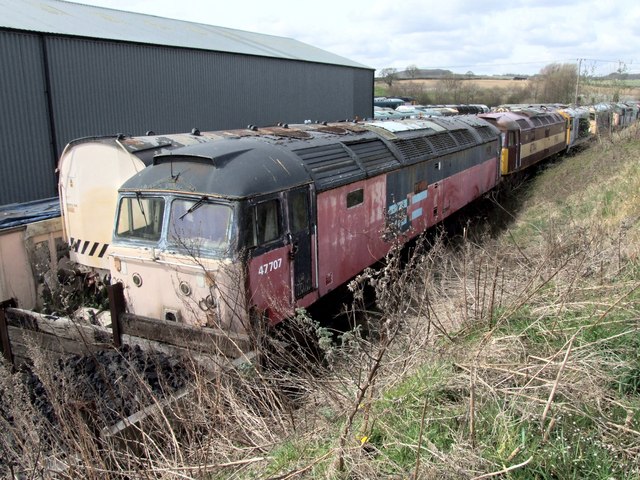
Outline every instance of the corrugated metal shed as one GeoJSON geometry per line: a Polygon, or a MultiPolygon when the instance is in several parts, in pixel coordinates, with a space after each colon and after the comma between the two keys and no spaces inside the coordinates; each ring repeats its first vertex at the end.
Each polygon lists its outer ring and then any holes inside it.
{"type": "Polygon", "coordinates": [[[0,36],[0,108],[0,144],[2,148],[0,155],[0,204],[29,201],[56,195],[55,158],[57,154],[52,147],[49,117],[46,94],[46,80],[41,58],[42,42],[35,36],[6,32],[0,36]]]}
{"type": "Polygon", "coordinates": [[[81,137],[118,134],[142,135],[150,129],[160,134],[192,131],[194,127],[206,131],[245,127],[249,124],[264,126],[279,123],[301,123],[305,120],[332,121],[372,116],[373,69],[291,39],[81,5],[58,0],[0,0],[0,124],[0,146],[0,205],[50,197],[56,194],[55,166],[66,143],[81,137]]]}
{"type": "Polygon", "coordinates": [[[7,28],[65,35],[187,48],[191,48],[231,53],[324,63],[362,68],[369,68],[361,64],[293,39],[159,17],[79,4],[57,0],[0,0],[0,26],[7,28]]]}

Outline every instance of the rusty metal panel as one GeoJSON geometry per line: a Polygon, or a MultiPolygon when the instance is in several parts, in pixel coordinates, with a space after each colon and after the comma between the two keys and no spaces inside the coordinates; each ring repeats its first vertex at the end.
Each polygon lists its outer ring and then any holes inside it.
{"type": "Polygon", "coordinates": [[[317,200],[318,254],[319,264],[319,294],[323,295],[345,282],[386,254],[391,244],[384,241],[381,233],[384,229],[386,201],[386,179],[383,174],[372,178],[318,193],[317,200]],[[362,202],[350,207],[347,200],[349,193],[359,189],[363,189],[362,202]]]}
{"type": "Polygon", "coordinates": [[[36,35],[0,31],[0,86],[1,124],[0,141],[3,146],[3,153],[0,165],[0,205],[50,197],[56,195],[55,162],[51,146],[43,61],[41,50],[40,38],[36,35]]]}

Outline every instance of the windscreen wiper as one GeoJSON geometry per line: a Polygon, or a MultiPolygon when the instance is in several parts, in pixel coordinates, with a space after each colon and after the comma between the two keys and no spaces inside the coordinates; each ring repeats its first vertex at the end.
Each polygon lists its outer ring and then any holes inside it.
{"type": "Polygon", "coordinates": [[[135,192],[139,208],[145,222],[145,226],[147,227],[149,226],[148,221],[146,216],[141,198],[141,194],[140,190],[135,192]]]}
{"type": "Polygon", "coordinates": [[[201,198],[182,214],[179,218],[179,220],[182,220],[186,215],[191,213],[200,207],[208,200],[208,196],[202,196],[201,198]]]}

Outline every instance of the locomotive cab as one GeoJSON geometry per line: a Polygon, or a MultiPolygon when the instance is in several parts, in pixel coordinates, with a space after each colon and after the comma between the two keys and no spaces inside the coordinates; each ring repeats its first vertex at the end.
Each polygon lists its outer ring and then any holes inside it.
{"type": "Polygon", "coordinates": [[[198,325],[214,326],[237,330],[233,324],[245,320],[232,318],[231,312],[242,312],[244,305],[229,298],[226,291],[236,291],[242,284],[236,267],[238,255],[237,244],[237,220],[239,208],[238,202],[221,201],[203,196],[191,196],[161,192],[138,192],[122,192],[119,199],[110,256],[110,268],[113,280],[124,283],[129,310],[140,315],[198,325]]]}
{"type": "Polygon", "coordinates": [[[500,169],[501,175],[506,175],[521,168],[521,155],[520,151],[521,143],[521,137],[520,126],[512,119],[508,117],[511,113],[496,112],[498,113],[487,113],[478,115],[500,129],[501,134],[500,169]]]}
{"type": "Polygon", "coordinates": [[[501,159],[501,174],[505,175],[514,173],[537,163],[567,148],[567,128],[565,119],[553,109],[543,107],[528,107],[511,109],[503,108],[498,112],[483,114],[478,116],[492,123],[501,130],[503,145],[501,159]]]}
{"type": "Polygon", "coordinates": [[[156,157],[154,164],[128,180],[120,189],[109,262],[113,282],[123,282],[128,310],[138,315],[219,328],[232,332],[244,333],[250,330],[250,323],[255,317],[275,322],[293,313],[294,304],[313,292],[313,229],[311,188],[308,177],[300,165],[274,146],[251,139],[221,141],[179,149],[178,153],[156,157]]]}

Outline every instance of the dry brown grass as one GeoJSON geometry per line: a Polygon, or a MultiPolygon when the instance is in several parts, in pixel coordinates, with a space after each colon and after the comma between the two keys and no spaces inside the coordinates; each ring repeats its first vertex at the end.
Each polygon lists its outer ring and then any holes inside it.
{"type": "MultiPolygon", "coordinates": [[[[639,144],[635,138],[605,142],[593,149],[593,157],[572,157],[549,167],[543,175],[515,194],[526,195],[512,221],[496,233],[473,221],[456,237],[419,245],[404,267],[395,254],[381,271],[367,270],[352,286],[357,298],[366,283],[378,290],[378,311],[370,312],[357,300],[347,313],[356,328],[337,338],[301,312],[287,330],[265,342],[260,367],[245,363],[212,374],[185,360],[193,379],[186,396],[150,413],[144,421],[113,435],[100,434],[101,419],[89,416],[91,405],[80,401],[50,360],[34,351],[34,369],[51,401],[56,421],[47,420],[20,376],[3,367],[0,373],[0,453],[4,475],[19,474],[24,478],[267,479],[491,478],[507,473],[513,478],[589,478],[589,472],[630,479],[639,474],[640,402],[634,381],[640,382],[640,363],[634,364],[640,313],[637,243],[624,246],[620,239],[635,238],[640,229],[634,192],[639,144]],[[309,349],[300,339],[317,338],[309,349]]],[[[163,404],[142,382],[130,392],[143,406],[163,404]]]]}
{"type": "MultiPolygon", "coordinates": [[[[468,79],[462,78],[463,83],[471,83],[481,89],[485,89],[502,88],[507,89],[520,88],[528,84],[528,80],[498,79],[468,79]]],[[[415,85],[423,87],[427,90],[435,90],[442,81],[438,79],[418,79],[414,80],[399,80],[398,83],[401,84],[415,85]]]]}

